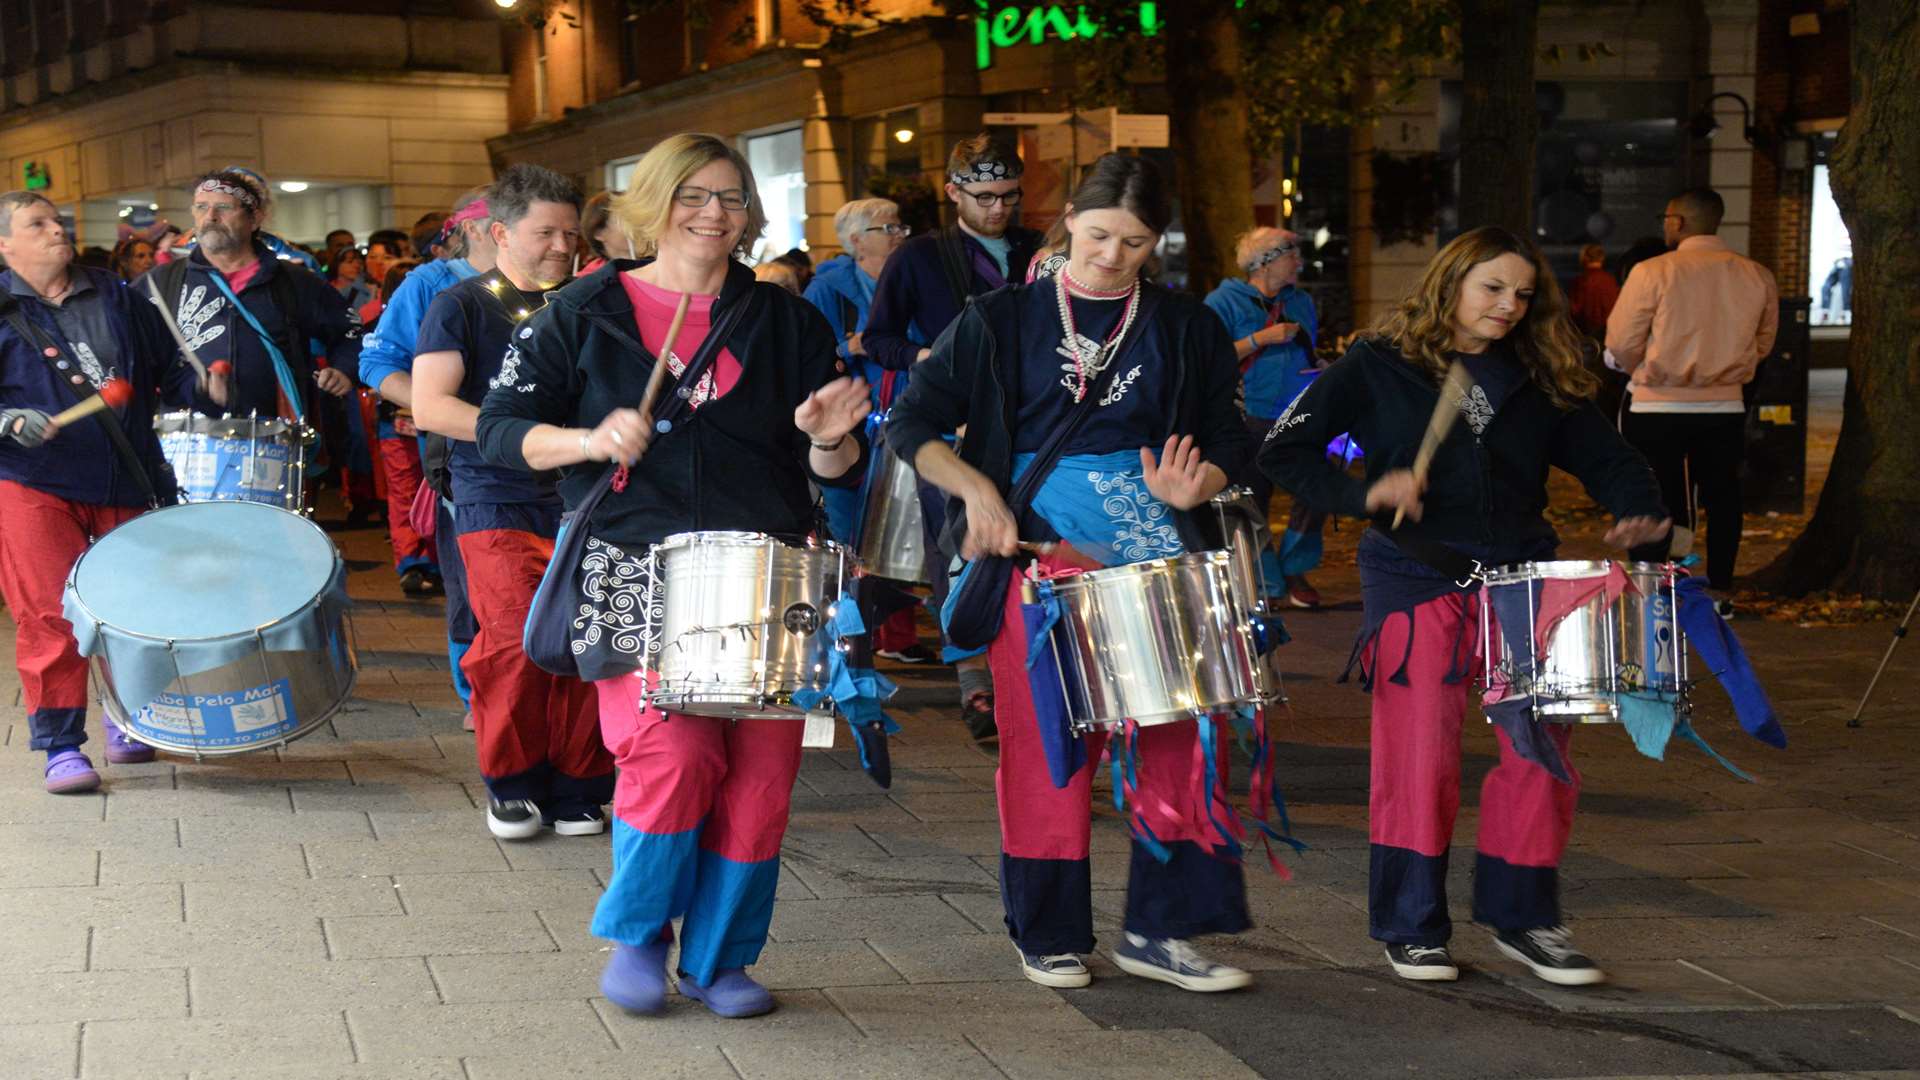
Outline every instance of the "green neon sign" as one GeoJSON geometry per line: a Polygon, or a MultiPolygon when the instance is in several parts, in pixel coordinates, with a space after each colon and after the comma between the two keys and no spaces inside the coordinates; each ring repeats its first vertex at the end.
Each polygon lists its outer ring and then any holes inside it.
{"type": "Polygon", "coordinates": [[[40,191],[50,189],[51,184],[49,167],[46,163],[31,161],[24,163],[23,172],[24,188],[29,191],[40,191]]]}
{"type": "MultiPolygon", "coordinates": [[[[995,49],[1027,44],[1039,45],[1049,36],[1065,41],[1096,37],[1106,29],[1087,13],[1084,5],[1074,5],[1071,16],[1064,5],[1007,5],[994,12],[988,0],[975,0],[979,10],[975,17],[977,69],[986,70],[992,66],[995,49]]],[[[1139,32],[1148,36],[1158,35],[1162,24],[1156,3],[1145,0],[1138,5],[1139,32]]]]}

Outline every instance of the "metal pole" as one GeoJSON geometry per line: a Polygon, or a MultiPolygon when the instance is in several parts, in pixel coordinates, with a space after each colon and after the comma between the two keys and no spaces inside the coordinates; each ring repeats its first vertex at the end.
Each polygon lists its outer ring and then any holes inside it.
{"type": "Polygon", "coordinates": [[[1905,637],[1916,610],[1920,605],[1920,591],[1917,592],[1899,625],[1895,628],[1893,637],[1853,716],[1848,723],[1848,728],[1858,728],[1862,726],[1862,716],[1867,703],[1901,639],[1905,637]]]}

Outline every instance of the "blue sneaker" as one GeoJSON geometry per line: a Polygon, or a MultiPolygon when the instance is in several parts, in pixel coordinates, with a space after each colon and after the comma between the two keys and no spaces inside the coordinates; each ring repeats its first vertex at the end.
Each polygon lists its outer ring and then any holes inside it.
{"type": "Polygon", "coordinates": [[[1115,964],[1129,974],[1164,982],[1195,992],[1216,992],[1242,988],[1251,984],[1253,977],[1246,971],[1207,960],[1184,941],[1176,939],[1151,939],[1129,932],[1114,953],[1115,964]]]}
{"type": "Polygon", "coordinates": [[[1079,956],[1071,953],[1043,955],[1027,953],[1016,944],[1016,949],[1022,959],[1022,973],[1028,980],[1041,985],[1057,988],[1081,988],[1090,985],[1091,974],[1079,956]]]}
{"type": "Polygon", "coordinates": [[[666,966],[668,952],[672,939],[669,930],[654,942],[640,947],[617,943],[599,982],[602,996],[629,1013],[644,1015],[657,1015],[664,1012],[667,989],[666,966]]]}
{"type": "Polygon", "coordinates": [[[742,967],[718,970],[712,981],[704,987],[685,974],[680,975],[679,985],[682,995],[705,1004],[715,1014],[727,1018],[746,1018],[769,1013],[777,1006],[773,995],[746,974],[742,967]]]}

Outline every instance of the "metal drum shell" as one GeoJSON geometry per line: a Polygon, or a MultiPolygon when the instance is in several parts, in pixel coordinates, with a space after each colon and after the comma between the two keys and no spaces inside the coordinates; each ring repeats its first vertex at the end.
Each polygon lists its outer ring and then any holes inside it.
{"type": "Polygon", "coordinates": [[[886,449],[883,442],[872,450],[882,458],[869,480],[857,549],[862,569],[871,575],[896,581],[931,584],[923,527],[923,514],[917,486],[917,475],[909,464],[886,449]]]}
{"type": "Polygon", "coordinates": [[[305,447],[316,439],[317,432],[280,417],[212,417],[187,411],[175,411],[156,414],[152,424],[165,458],[174,471],[183,501],[258,501],[297,513],[305,510],[305,447]],[[200,455],[211,452],[196,444],[197,440],[266,443],[286,448],[287,460],[278,464],[282,469],[277,498],[261,499],[230,491],[199,490],[190,466],[200,455]]]}
{"type": "MultiPolygon", "coordinates": [[[[1237,594],[1243,609],[1249,615],[1277,615],[1269,606],[1261,557],[1271,539],[1269,528],[1265,527],[1265,508],[1255,505],[1252,489],[1233,485],[1210,498],[1208,506],[1217,514],[1225,547],[1233,556],[1237,594]]],[[[1256,658],[1256,674],[1262,681],[1262,700],[1273,701],[1285,696],[1278,648],[1256,658]]]]}
{"type": "MultiPolygon", "coordinates": [[[[324,587],[307,600],[261,626],[189,639],[196,644],[255,643],[253,651],[221,666],[176,677],[161,693],[188,699],[243,695],[284,680],[287,684],[285,695],[273,695],[276,704],[291,708],[295,723],[257,729],[264,733],[255,740],[215,745],[194,738],[190,728],[175,733],[146,720],[150,707],[132,716],[120,699],[108,650],[103,648],[87,658],[104,712],[138,741],[166,751],[203,757],[229,755],[285,745],[324,724],[352,694],[357,680],[357,659],[349,617],[343,607],[330,616],[324,614],[328,589],[324,587]],[[260,642],[263,631],[318,618],[324,633],[318,649],[268,650],[260,642]]],[[[149,642],[154,648],[170,651],[177,640],[129,629],[93,616],[84,596],[74,592],[75,600],[97,625],[109,626],[117,640],[149,642]]],[[[85,563],[113,536],[110,532],[79,558],[70,574],[68,588],[72,591],[85,563]]],[[[193,513],[192,504],[181,504],[134,519],[135,523],[159,520],[159,515],[193,513]]],[[[292,512],[275,508],[262,513],[279,513],[324,536],[318,525],[292,512]]],[[[325,542],[334,562],[329,581],[344,573],[344,564],[330,538],[325,542]]]]}
{"type": "Polygon", "coordinates": [[[1238,600],[1232,554],[1223,550],[1189,554],[1056,578],[1050,583],[1063,613],[1050,638],[1057,662],[1076,688],[1068,692],[1067,713],[1075,728],[1089,730],[1133,720],[1143,725],[1167,723],[1260,700],[1263,689],[1255,672],[1255,650],[1250,623],[1238,600]]]}
{"type": "MultiPolygon", "coordinates": [[[[1511,693],[1535,695],[1537,712],[1544,719],[1592,724],[1617,721],[1617,693],[1648,690],[1678,696],[1686,686],[1685,643],[1676,615],[1671,568],[1660,563],[1624,563],[1624,568],[1636,591],[1623,593],[1610,605],[1599,595],[1566,615],[1548,639],[1544,662],[1530,683],[1513,679],[1515,660],[1501,633],[1490,631],[1483,645],[1488,651],[1488,680],[1506,680],[1511,693]]],[[[1506,565],[1488,572],[1484,587],[1513,586],[1541,579],[1575,580],[1606,575],[1614,564],[1607,561],[1558,560],[1506,565]]]]}
{"type": "Polygon", "coordinates": [[[662,710],[695,715],[740,719],[802,719],[808,711],[792,702],[797,691],[825,689],[833,637],[819,630],[830,620],[842,588],[845,550],[836,544],[798,548],[763,534],[744,532],[698,532],[671,535],[650,552],[660,596],[659,617],[645,665],[653,680],[647,701],[662,710]],[[789,617],[813,620],[813,629],[801,634],[786,628],[789,617]]]}

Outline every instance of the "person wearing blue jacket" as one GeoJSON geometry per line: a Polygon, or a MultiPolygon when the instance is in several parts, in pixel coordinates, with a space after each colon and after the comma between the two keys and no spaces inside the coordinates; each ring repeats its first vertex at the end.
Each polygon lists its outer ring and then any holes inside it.
{"type": "MultiPolygon", "coordinates": [[[[1303,260],[1296,233],[1263,225],[1248,231],[1236,242],[1236,261],[1247,277],[1223,281],[1204,301],[1226,324],[1242,367],[1248,427],[1263,437],[1276,418],[1300,395],[1315,376],[1313,352],[1319,326],[1313,299],[1296,285],[1303,260]]],[[[1325,515],[1296,501],[1277,551],[1262,552],[1263,574],[1270,596],[1302,608],[1316,608],[1321,600],[1304,575],[1320,563],[1325,515]]],[[[1263,513],[1268,509],[1274,489],[1272,483],[1254,468],[1235,480],[1250,489],[1263,513]]]]}
{"type": "MultiPolygon", "coordinates": [[[[374,329],[368,333],[361,352],[360,375],[361,383],[376,390],[386,401],[408,409],[412,404],[411,373],[422,321],[433,299],[455,284],[495,268],[496,250],[488,230],[487,187],[480,187],[463,196],[443,230],[451,256],[422,264],[408,274],[391,296],[374,329]]],[[[448,635],[448,651],[452,680],[463,703],[471,703],[471,688],[460,666],[477,633],[477,625],[467,599],[465,576],[457,543],[442,544],[435,570],[445,588],[448,635]]],[[[442,498],[436,509],[436,534],[450,538],[458,535],[451,506],[442,498]]]]}
{"type": "MultiPolygon", "coordinates": [[[[176,495],[152,423],[156,399],[183,406],[193,394],[193,372],[183,364],[157,310],[110,272],[79,266],[55,205],[35,192],[0,193],[0,254],[8,268],[0,274],[0,590],[17,624],[16,661],[34,749],[46,752],[45,788],[56,795],[94,790],[101,780],[84,751],[89,671],[62,610],[63,580],[94,538],[176,495]],[[124,380],[132,391],[125,403],[60,426],[53,418],[114,380],[124,380]]],[[[133,763],[153,760],[153,750],[129,738],[109,719],[105,723],[108,762],[133,763]]]]}
{"type": "MultiPolygon", "coordinates": [[[[866,350],[863,340],[878,280],[884,267],[912,231],[900,222],[898,204],[882,197],[850,201],[836,212],[834,223],[844,253],[819,265],[803,297],[824,315],[837,340],[839,356],[870,385],[875,418],[882,417],[892,401],[906,386],[908,372],[884,369],[866,350]]],[[[874,629],[873,644],[876,654],[901,662],[929,663],[937,656],[919,642],[912,607],[901,610],[874,629]]],[[[822,500],[834,538],[852,548],[859,545],[858,529],[872,477],[870,473],[857,488],[822,487],[822,500]]]]}

